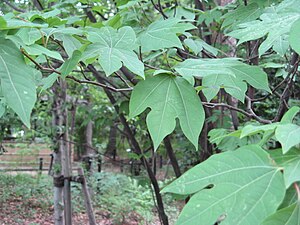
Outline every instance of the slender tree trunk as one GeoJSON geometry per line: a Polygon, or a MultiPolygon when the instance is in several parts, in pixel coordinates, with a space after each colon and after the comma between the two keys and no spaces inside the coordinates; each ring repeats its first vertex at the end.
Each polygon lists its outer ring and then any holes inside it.
{"type": "Polygon", "coordinates": [[[55,84],[53,87],[54,99],[52,107],[52,118],[53,128],[55,132],[53,136],[53,143],[54,147],[53,158],[53,165],[52,169],[53,173],[54,191],[54,225],[64,225],[63,206],[63,184],[61,180],[63,175],[62,170],[62,150],[60,146],[59,140],[62,134],[60,129],[63,124],[63,119],[61,109],[61,100],[60,96],[59,85],[55,84]]]}
{"type": "Polygon", "coordinates": [[[174,152],[173,148],[171,144],[170,138],[168,135],[164,140],[164,144],[168,155],[172,166],[175,174],[177,178],[181,176],[181,173],[180,168],[178,164],[178,162],[176,158],[176,156],[174,152]]]}
{"type": "Polygon", "coordinates": [[[92,144],[93,132],[93,122],[91,119],[87,124],[85,130],[85,152],[83,156],[83,161],[85,164],[87,171],[91,174],[93,171],[93,161],[94,163],[96,153],[94,149],[92,144]]]}
{"type": "Polygon", "coordinates": [[[53,90],[55,96],[53,104],[53,128],[55,129],[54,140],[54,152],[53,157],[54,161],[52,171],[53,171],[54,189],[54,209],[55,225],[72,225],[71,214],[71,202],[70,179],[71,175],[70,168],[70,156],[68,143],[67,120],[67,109],[65,105],[66,99],[66,82],[62,80],[59,80],[59,84],[54,85],[53,90]]]}
{"type": "Polygon", "coordinates": [[[110,127],[109,140],[107,146],[105,154],[113,157],[114,161],[116,157],[116,147],[117,133],[117,129],[115,125],[115,124],[111,125],[110,127]]]}

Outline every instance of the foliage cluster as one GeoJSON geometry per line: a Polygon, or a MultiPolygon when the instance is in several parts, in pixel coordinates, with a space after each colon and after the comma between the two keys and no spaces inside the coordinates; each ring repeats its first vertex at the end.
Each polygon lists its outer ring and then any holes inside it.
{"type": "MultiPolygon", "coordinates": [[[[0,60],[1,108],[2,115],[8,107],[14,111],[28,129],[31,124],[31,116],[39,91],[53,91],[66,80],[77,87],[83,87],[88,84],[103,88],[107,98],[113,107],[103,107],[101,112],[109,111],[110,118],[128,140],[127,144],[145,166],[154,188],[161,219],[164,225],[168,224],[156,179],[147,158],[161,152],[162,141],[178,178],[161,191],[191,197],[178,219],[177,224],[250,224],[296,224],[299,220],[299,200],[291,202],[283,208],[279,208],[291,186],[300,199],[300,192],[298,184],[300,169],[299,147],[300,141],[299,111],[300,13],[298,0],[267,1],[255,0],[241,0],[226,4],[222,1],[151,1],[129,0],[116,1],[82,0],[53,0],[36,3],[18,4],[13,14],[4,8],[0,17],[0,60]],[[180,176],[170,140],[188,140],[201,155],[196,161],[201,163],[180,176]]],[[[89,103],[97,105],[97,96],[86,96],[81,91],[80,98],[87,98],[89,103]]],[[[136,206],[151,207],[145,204],[147,197],[135,201],[136,206]]],[[[130,187],[137,191],[141,188],[130,180],[126,180],[130,187]]],[[[108,122],[102,116],[100,126],[108,122]]],[[[125,191],[127,197],[133,196],[131,192],[125,191]]],[[[65,126],[53,128],[64,131],[65,126]]],[[[69,94],[76,95],[76,91],[69,90],[69,94]]],[[[181,142],[173,146],[185,146],[181,142]]],[[[114,202],[110,196],[108,202],[114,202]]],[[[117,184],[112,179],[112,186],[117,184]]],[[[92,111],[83,111],[87,114],[92,111]]]]}

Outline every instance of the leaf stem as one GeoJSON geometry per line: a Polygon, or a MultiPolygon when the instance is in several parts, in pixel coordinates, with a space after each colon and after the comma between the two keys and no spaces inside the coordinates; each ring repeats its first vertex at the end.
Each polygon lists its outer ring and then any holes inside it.
{"type": "Polygon", "coordinates": [[[294,186],[295,190],[296,189],[298,199],[300,202],[300,189],[297,183],[295,181],[294,186]]]}

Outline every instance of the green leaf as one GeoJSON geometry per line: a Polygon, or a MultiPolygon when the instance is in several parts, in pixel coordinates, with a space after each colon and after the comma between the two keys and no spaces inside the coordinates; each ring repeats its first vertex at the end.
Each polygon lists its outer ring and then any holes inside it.
{"type": "Polygon", "coordinates": [[[206,87],[206,88],[202,90],[203,94],[204,94],[208,101],[212,100],[217,94],[222,86],[226,86],[224,88],[225,91],[236,98],[242,102],[244,101],[245,97],[245,93],[247,90],[247,84],[243,81],[235,78],[235,77],[222,74],[215,74],[217,75],[204,77],[202,81],[202,85],[206,87]]]}
{"type": "Polygon", "coordinates": [[[5,106],[1,101],[0,106],[0,118],[3,116],[6,110],[6,107],[5,106]]]}
{"type": "Polygon", "coordinates": [[[23,43],[27,45],[31,45],[33,44],[42,37],[41,32],[36,28],[21,28],[17,33],[16,35],[20,37],[22,39],[23,43]]]}
{"type": "Polygon", "coordinates": [[[275,131],[276,128],[279,123],[271,123],[273,124],[259,125],[254,125],[250,124],[245,126],[242,130],[240,138],[253,135],[264,132],[275,131]]]}
{"type": "Polygon", "coordinates": [[[1,16],[0,17],[0,28],[8,27],[7,26],[7,24],[5,19],[1,16]]]}
{"type": "MultiPolygon", "coordinates": [[[[286,191],[285,197],[283,201],[279,207],[278,209],[281,209],[289,206],[296,202],[297,202],[298,199],[297,192],[295,189],[295,188],[293,185],[289,187],[286,191]]],[[[297,182],[298,186],[300,185],[299,181],[298,183],[297,182]]]]}
{"type": "Polygon", "coordinates": [[[267,74],[257,66],[251,66],[238,61],[238,60],[231,58],[226,58],[222,59],[188,59],[183,62],[178,64],[175,69],[178,73],[185,77],[188,76],[203,77],[203,86],[207,86],[207,89],[202,90],[209,102],[213,97],[215,97],[221,87],[224,87],[225,91],[241,101],[243,101],[245,97],[245,93],[247,89],[246,82],[255,88],[265,90],[270,92],[268,85],[267,74]]]}
{"type": "Polygon", "coordinates": [[[185,45],[187,45],[194,53],[198,55],[202,50],[205,50],[215,56],[217,55],[219,50],[208,44],[204,41],[200,39],[198,39],[194,40],[189,38],[184,40],[185,45]]]}
{"type": "Polygon", "coordinates": [[[71,57],[74,51],[75,51],[81,48],[82,45],[79,40],[76,39],[76,38],[69,34],[55,34],[54,33],[55,39],[59,40],[63,42],[63,46],[68,56],[71,57]]]}
{"type": "Polygon", "coordinates": [[[294,118],[298,113],[300,111],[300,107],[296,106],[294,106],[291,108],[286,112],[281,120],[281,123],[292,123],[294,118]]]}
{"type": "Polygon", "coordinates": [[[267,218],[261,225],[299,225],[300,223],[300,203],[299,201],[286,208],[284,208],[278,211],[272,215],[267,218]]]}
{"type": "Polygon", "coordinates": [[[284,168],[284,177],[286,188],[288,188],[291,184],[295,182],[300,181],[300,150],[296,148],[292,148],[289,152],[283,155],[281,149],[278,149],[270,151],[269,152],[271,156],[275,161],[276,163],[284,168]]]}
{"type": "Polygon", "coordinates": [[[195,12],[194,14],[193,9],[185,8],[181,6],[176,6],[178,7],[175,7],[171,9],[170,10],[165,12],[165,13],[168,17],[172,17],[179,18],[179,19],[184,18],[190,20],[194,20],[195,18],[195,12]]]}
{"type": "Polygon", "coordinates": [[[82,55],[81,51],[75,50],[72,55],[72,57],[65,61],[59,71],[61,72],[61,76],[64,78],[72,72],[73,70],[77,65],[80,60],[80,59],[82,55]]]}
{"type": "MultiPolygon", "coordinates": [[[[287,0],[276,6],[273,6],[269,8],[260,16],[260,20],[257,20],[246,23],[240,24],[238,29],[231,32],[227,35],[240,39],[238,44],[251,40],[255,40],[263,37],[266,35],[268,35],[266,39],[262,43],[259,48],[259,56],[263,55],[269,48],[273,47],[274,50],[282,49],[284,45],[283,51],[287,51],[286,50],[285,36],[289,34],[291,26],[294,22],[300,18],[300,13],[298,8],[298,4],[297,0],[286,1],[287,0]]],[[[283,54],[282,50],[278,53],[283,54]]]]}
{"type": "Polygon", "coordinates": [[[58,78],[60,76],[56,73],[53,73],[48,76],[42,79],[41,83],[42,87],[42,90],[41,91],[45,90],[51,87],[58,78]]]}
{"type": "Polygon", "coordinates": [[[220,74],[221,70],[223,75],[224,74],[228,75],[235,76],[234,73],[231,69],[232,65],[233,66],[239,65],[239,63],[236,59],[230,58],[225,58],[223,59],[188,59],[183,62],[178,64],[175,68],[175,69],[180,75],[185,76],[203,77],[211,75],[220,74]]]}
{"type": "Polygon", "coordinates": [[[95,32],[90,32],[88,36],[88,40],[94,44],[89,45],[84,53],[82,58],[83,60],[98,56],[99,63],[105,72],[107,76],[108,76],[120,69],[122,67],[122,63],[130,70],[135,73],[144,78],[144,67],[143,63],[139,60],[137,56],[133,51],[136,46],[136,37],[134,32],[131,27],[121,27],[118,31],[110,27],[104,27],[95,32]]]}
{"type": "Polygon", "coordinates": [[[41,28],[49,26],[46,24],[40,24],[27,21],[22,20],[18,18],[13,18],[14,16],[15,15],[7,14],[3,17],[2,17],[6,22],[5,24],[1,18],[2,22],[2,23],[0,24],[4,26],[0,26],[0,30],[14,29],[21,28],[41,28]]]}
{"type": "Polygon", "coordinates": [[[182,20],[178,19],[172,18],[170,19],[164,20],[160,20],[156,21],[149,25],[145,31],[139,36],[139,39],[141,43],[142,49],[143,52],[147,52],[153,50],[157,50],[165,48],[175,47],[182,48],[182,46],[181,42],[177,36],[177,34],[180,34],[187,30],[195,29],[195,27],[190,23],[178,23],[182,20]]]}
{"type": "Polygon", "coordinates": [[[280,143],[281,143],[282,147],[283,154],[287,153],[292,147],[300,143],[300,126],[293,124],[289,123],[291,124],[288,124],[278,125],[276,130],[275,132],[275,136],[280,143]]]}
{"type": "Polygon", "coordinates": [[[244,5],[240,5],[238,8],[227,13],[223,16],[224,20],[222,24],[222,28],[227,27],[233,27],[233,28],[242,23],[249,22],[256,19],[260,16],[263,11],[263,9],[261,8],[259,8],[258,4],[254,3],[251,3],[246,6],[244,5]]]}
{"type": "Polygon", "coordinates": [[[194,89],[184,78],[171,76],[166,74],[148,78],[144,81],[139,82],[137,86],[135,86],[130,99],[130,116],[131,118],[142,113],[146,108],[151,108],[151,110],[147,117],[147,125],[154,144],[154,148],[157,149],[162,140],[175,129],[176,122],[176,118],[178,118],[180,123],[181,128],[186,137],[193,143],[196,149],[198,148],[198,139],[205,117],[203,108],[197,95],[194,89]]]}
{"type": "Polygon", "coordinates": [[[32,68],[26,65],[23,57],[19,49],[15,45],[14,43],[9,40],[0,39],[0,75],[2,91],[4,97],[8,106],[12,108],[17,114],[25,125],[30,128],[30,115],[36,100],[36,90],[34,78],[35,70],[32,68]]]}
{"type": "Polygon", "coordinates": [[[280,169],[274,165],[268,154],[264,150],[257,146],[252,146],[251,149],[247,147],[237,150],[211,156],[209,159],[189,170],[179,178],[162,190],[162,192],[169,192],[179,194],[194,194],[182,211],[176,224],[194,225],[196,224],[207,225],[211,225],[218,221],[222,221],[223,225],[248,225],[259,224],[269,215],[275,212],[284,197],[285,191],[285,187],[280,169]],[[209,186],[212,188],[204,189],[209,186]]]}
{"type": "Polygon", "coordinates": [[[37,44],[32,44],[34,45],[27,46],[23,46],[23,47],[29,55],[39,55],[43,54],[47,56],[58,60],[63,61],[62,57],[61,56],[58,52],[49,50],[46,48],[42,46],[37,44]]]}
{"type": "Polygon", "coordinates": [[[299,19],[295,22],[294,22],[291,28],[289,39],[290,44],[293,49],[299,54],[300,54],[300,19],[299,19]]]}

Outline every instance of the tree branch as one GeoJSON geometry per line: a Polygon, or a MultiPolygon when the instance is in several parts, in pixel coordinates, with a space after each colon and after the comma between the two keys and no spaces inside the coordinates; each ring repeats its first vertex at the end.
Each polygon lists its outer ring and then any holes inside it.
{"type": "Polygon", "coordinates": [[[26,11],[18,7],[11,3],[7,0],[3,0],[7,5],[16,11],[23,13],[26,12],[26,11]]]}
{"type": "Polygon", "coordinates": [[[161,6],[161,2],[162,1],[158,0],[158,5],[155,4],[153,0],[151,0],[151,2],[155,9],[162,15],[164,19],[167,19],[168,17],[163,11],[162,4],[161,6]]]}
{"type": "Polygon", "coordinates": [[[252,118],[262,123],[267,124],[271,123],[271,121],[270,120],[266,120],[262,118],[261,118],[255,114],[251,108],[249,110],[249,108],[247,109],[251,112],[247,112],[243,110],[227,104],[223,103],[216,103],[202,102],[202,104],[206,107],[210,108],[221,107],[225,107],[231,110],[234,110],[241,113],[246,116],[250,118],[252,118]]]}
{"type": "Polygon", "coordinates": [[[38,0],[32,0],[33,5],[40,11],[43,11],[44,9],[44,8],[40,1],[38,0]]]}
{"type": "Polygon", "coordinates": [[[276,115],[272,121],[275,122],[276,122],[280,121],[286,111],[288,110],[287,103],[291,95],[291,90],[293,83],[294,76],[295,76],[298,71],[299,61],[299,56],[295,51],[294,53],[293,51],[290,65],[291,67],[288,76],[289,78],[287,82],[287,84],[280,98],[280,103],[276,115]]]}
{"type": "Polygon", "coordinates": [[[65,77],[69,79],[70,79],[78,83],[85,84],[89,84],[101,87],[107,89],[108,89],[114,92],[118,92],[131,91],[134,89],[132,88],[122,88],[118,89],[107,85],[102,83],[86,80],[82,80],[78,79],[73,76],[68,75],[68,76],[65,77]]]}

